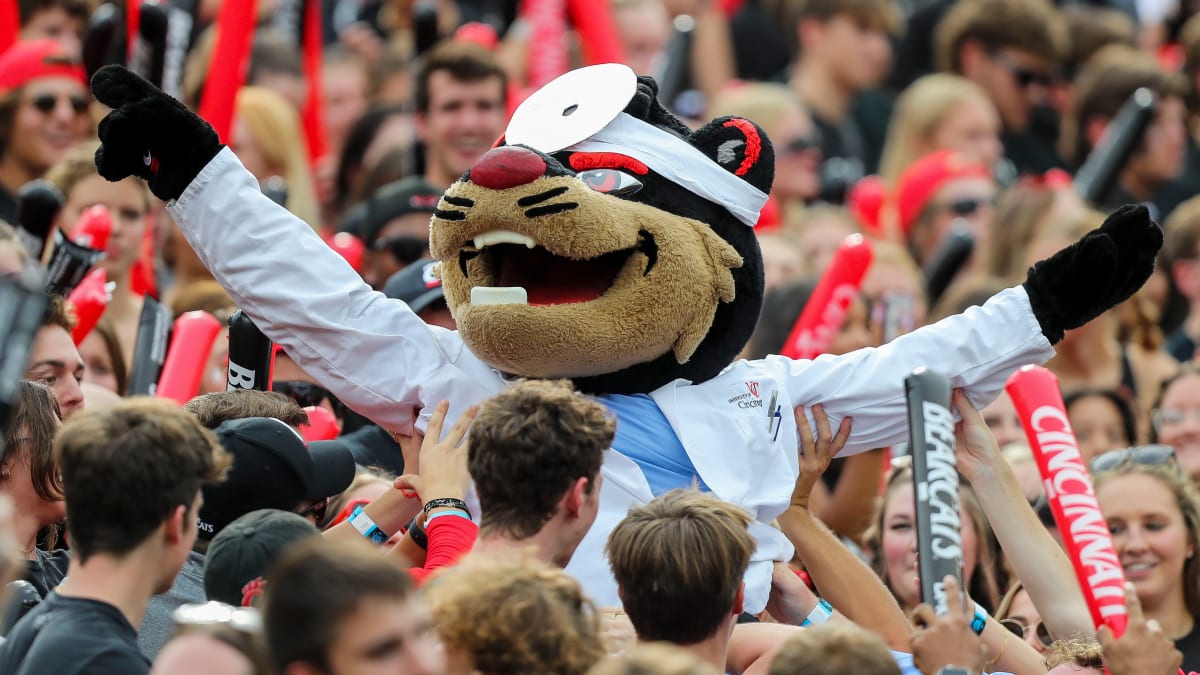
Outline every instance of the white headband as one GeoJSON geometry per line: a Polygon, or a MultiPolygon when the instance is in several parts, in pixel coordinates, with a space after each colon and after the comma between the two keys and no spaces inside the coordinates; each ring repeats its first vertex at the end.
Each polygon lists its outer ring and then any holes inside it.
{"type": "Polygon", "coordinates": [[[611,152],[637,159],[663,177],[728,210],[740,221],[752,227],[756,224],[761,210],[768,198],[766,194],[746,181],[725,170],[696,148],[677,136],[625,113],[621,112],[600,131],[565,149],[572,152],[611,152]]]}

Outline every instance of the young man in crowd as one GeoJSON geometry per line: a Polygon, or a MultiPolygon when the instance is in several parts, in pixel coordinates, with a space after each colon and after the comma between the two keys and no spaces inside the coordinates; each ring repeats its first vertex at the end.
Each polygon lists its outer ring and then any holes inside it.
{"type": "Polygon", "coordinates": [[[0,220],[14,223],[17,191],[26,183],[40,177],[86,138],[90,127],[88,115],[89,94],[84,70],[78,61],[79,57],[52,40],[39,40],[30,42],[19,42],[0,54],[0,220]]]}
{"type": "Polygon", "coordinates": [[[419,176],[411,176],[379,188],[366,202],[361,237],[365,246],[362,270],[364,280],[374,288],[382,291],[390,277],[428,255],[430,220],[443,189],[435,187],[419,176]]]}
{"type": "Polygon", "coordinates": [[[899,27],[899,17],[889,0],[810,0],[791,4],[794,13],[787,19],[787,29],[795,31],[796,56],[791,68],[791,86],[807,107],[818,130],[825,163],[822,167],[823,198],[839,203],[855,181],[874,170],[881,151],[887,116],[867,118],[856,114],[855,100],[859,94],[880,84],[889,71],[892,58],[890,35],[899,27]]]}
{"type": "Polygon", "coordinates": [[[1161,266],[1171,278],[1175,287],[1187,303],[1187,313],[1180,327],[1166,337],[1164,349],[1182,363],[1191,362],[1195,356],[1196,346],[1200,341],[1200,197],[1193,197],[1179,205],[1165,223],[1165,233],[1164,246],[1161,253],[1161,266]]]}
{"type": "Polygon", "coordinates": [[[29,41],[48,39],[56,41],[69,53],[78,59],[82,51],[82,35],[89,16],[90,6],[86,0],[9,0],[17,3],[21,25],[18,40],[29,41]]]}
{"type": "Polygon", "coordinates": [[[39,328],[30,347],[29,359],[24,378],[44,384],[52,389],[59,404],[63,419],[68,419],[84,408],[84,396],[81,387],[85,364],[72,338],[72,333],[76,322],[72,309],[61,296],[51,296],[39,328]]]}
{"type": "Polygon", "coordinates": [[[234,462],[225,481],[203,488],[204,503],[192,524],[198,529],[198,536],[173,584],[150,603],[138,640],[143,653],[152,659],[167,641],[173,627],[172,614],[180,605],[205,601],[204,580],[205,555],[212,539],[239,516],[260,509],[275,509],[297,512],[314,523],[322,520],[327,499],[347,488],[354,477],[354,462],[348,450],[336,444],[308,448],[297,431],[278,419],[257,417],[226,421],[215,429],[215,434],[234,462]]]}
{"type": "Polygon", "coordinates": [[[243,389],[229,391],[206,394],[194,398],[183,405],[184,410],[196,416],[202,425],[210,429],[215,429],[225,422],[250,417],[261,417],[277,419],[298,430],[300,426],[310,423],[308,416],[295,401],[280,393],[243,389]]]}
{"type": "Polygon", "coordinates": [[[283,556],[268,578],[264,619],[266,637],[278,675],[351,675],[386,672],[392,675],[441,675],[445,657],[434,633],[430,613],[408,574],[363,542],[335,543],[317,539],[301,542],[283,556]]]}
{"type": "Polygon", "coordinates": [[[480,45],[461,41],[444,41],[425,55],[417,75],[415,90],[417,134],[424,147],[425,163],[425,181],[442,191],[460,177],[491,147],[503,132],[505,125],[506,76],[490,51],[480,45]]]}
{"type": "Polygon", "coordinates": [[[1036,109],[1048,107],[1060,64],[1066,52],[1067,37],[1064,21],[1052,4],[1043,0],[981,0],[956,3],[939,23],[934,36],[935,61],[939,70],[963,76],[982,87],[999,112],[1003,128],[1001,137],[1007,157],[1018,171],[1041,173],[1060,164],[1054,151],[1053,134],[1046,137],[1033,133],[1031,125],[1036,109]]]}
{"type": "Polygon", "coordinates": [[[14,627],[0,651],[0,672],[16,675],[132,674],[149,672],[149,660],[138,651],[135,626],[139,626],[151,596],[168,590],[197,537],[195,522],[202,506],[201,485],[220,478],[230,459],[211,432],[170,402],[137,399],[125,401],[108,410],[83,415],[65,424],[56,440],[55,452],[61,467],[73,555],[67,579],[14,627]]]}
{"type": "Polygon", "coordinates": [[[574,391],[566,381],[527,380],[515,384],[482,404],[469,435],[469,467],[482,512],[479,535],[474,551],[487,555],[533,548],[535,557],[559,567],[565,566],[596,518],[601,468],[605,451],[612,445],[617,425],[602,405],[574,391]]]}
{"type": "Polygon", "coordinates": [[[1126,203],[1146,202],[1150,208],[1152,217],[1159,221],[1164,215],[1155,198],[1182,171],[1188,134],[1187,130],[1186,85],[1183,78],[1168,73],[1150,56],[1130,47],[1116,45],[1097,52],[1076,82],[1074,106],[1064,121],[1061,139],[1063,155],[1072,166],[1080,166],[1095,147],[1121,108],[1137,89],[1146,88],[1157,97],[1154,115],[1136,148],[1120,171],[1117,181],[1108,194],[1102,195],[1096,206],[1108,212],[1126,203]]]}

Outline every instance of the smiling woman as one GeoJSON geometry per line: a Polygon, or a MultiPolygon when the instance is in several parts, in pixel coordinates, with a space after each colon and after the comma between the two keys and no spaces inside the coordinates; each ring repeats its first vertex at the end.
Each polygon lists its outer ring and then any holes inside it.
{"type": "Polygon", "coordinates": [[[1108,522],[1114,545],[1128,579],[1135,587],[1147,619],[1157,620],[1165,635],[1173,640],[1184,656],[1183,667],[1185,671],[1200,669],[1200,590],[1200,557],[1195,556],[1200,544],[1200,496],[1174,460],[1157,464],[1139,463],[1137,455],[1130,453],[1124,461],[1112,468],[1096,472],[1093,477],[1097,499],[1108,522]]]}

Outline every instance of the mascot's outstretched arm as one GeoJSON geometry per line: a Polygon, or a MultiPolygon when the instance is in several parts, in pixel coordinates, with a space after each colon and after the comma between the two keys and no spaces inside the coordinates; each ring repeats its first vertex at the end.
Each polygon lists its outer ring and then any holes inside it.
{"type": "Polygon", "coordinates": [[[1164,235],[1145,207],[1130,205],[1111,214],[1101,226],[1067,248],[1032,266],[1023,285],[1001,292],[985,303],[899,338],[885,346],[838,357],[824,356],[813,362],[770,357],[766,361],[785,362],[793,402],[807,405],[821,403],[829,408],[831,420],[848,415],[854,417],[854,432],[842,455],[901,442],[907,432],[903,376],[920,365],[944,371],[956,387],[963,387],[980,408],[996,398],[1008,376],[1021,365],[1044,362],[1054,355],[1052,347],[1067,331],[1081,326],[1135,293],[1150,276],[1164,235]]]}
{"type": "Polygon", "coordinates": [[[96,99],[114,109],[97,129],[103,144],[95,158],[100,174],[111,181],[134,175],[146,179],[152,192],[163,201],[201,260],[266,335],[285,348],[298,363],[354,409],[393,431],[408,432],[413,409],[422,406],[422,399],[439,400],[418,391],[422,381],[452,382],[464,390],[436,392],[457,401],[474,401],[491,393],[472,384],[496,377],[468,354],[454,333],[426,325],[401,302],[375,292],[310,229],[262,194],[255,178],[245,170],[232,152],[222,147],[213,129],[203,120],[135,74],[116,65],[99,70],[92,82],[96,99]],[[465,377],[435,376],[443,368],[468,370],[465,377]]]}

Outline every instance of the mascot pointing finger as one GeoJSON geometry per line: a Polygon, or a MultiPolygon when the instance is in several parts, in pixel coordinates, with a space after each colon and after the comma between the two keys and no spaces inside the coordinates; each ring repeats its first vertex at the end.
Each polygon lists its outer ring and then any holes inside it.
{"type": "Polygon", "coordinates": [[[265,334],[348,405],[388,429],[405,432],[412,428],[411,411],[448,399],[459,412],[521,377],[566,378],[607,406],[618,419],[616,440],[603,465],[599,515],[568,567],[602,606],[620,604],[602,552],[607,534],[630,508],[674,488],[696,485],[747,509],[757,518],[751,529],[759,544],[746,578],[745,611],[760,612],[768,600],[772,560],[787,560],[793,552],[785,537],[767,524],[787,507],[798,471],[793,406],[823,404],[833,425],[852,415],[854,428],[843,455],[894,444],[907,436],[903,377],[919,366],[935,366],[980,407],[993,400],[1016,367],[1048,360],[1063,331],[1078,327],[1134,293],[1151,274],[1163,234],[1141,206],[1123,208],[1083,239],[1030,269],[1025,283],[997,294],[985,303],[877,348],[813,360],[734,360],[754,328],[763,296],[762,259],[752,227],[772,185],[774,160],[770,142],[759,127],[744,118],[720,118],[692,132],[658,104],[654,81],[613,64],[572,71],[535,93],[516,111],[501,142],[444,193],[431,220],[430,240],[458,332],[427,326],[402,303],[372,291],[308,226],[261,194],[257,183],[203,120],[135,75],[116,66],[100,70],[92,81],[96,99],[114,109],[101,124],[97,168],[111,181],[135,174],[146,179],[207,267],[265,334]]]}

